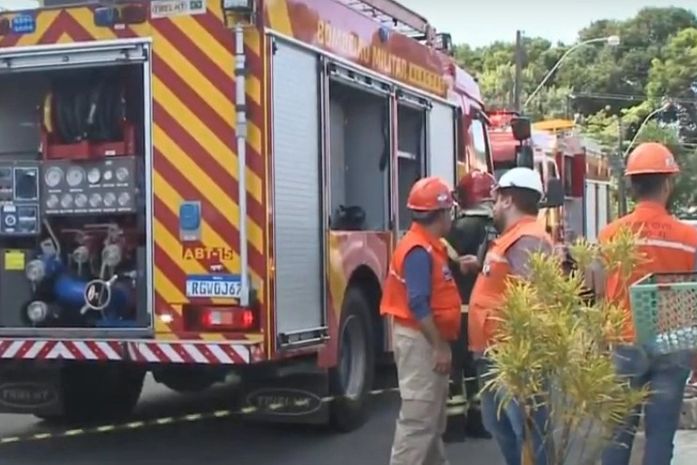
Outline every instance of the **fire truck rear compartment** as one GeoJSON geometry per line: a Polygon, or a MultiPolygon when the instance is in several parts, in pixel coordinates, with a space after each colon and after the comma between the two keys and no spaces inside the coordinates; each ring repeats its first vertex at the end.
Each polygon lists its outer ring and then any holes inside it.
{"type": "Polygon", "coordinates": [[[70,68],[58,66],[0,70],[0,333],[22,333],[37,334],[57,328],[103,330],[145,328],[151,325],[148,307],[146,280],[146,199],[145,164],[146,156],[145,67],[141,64],[113,65],[70,68]]]}

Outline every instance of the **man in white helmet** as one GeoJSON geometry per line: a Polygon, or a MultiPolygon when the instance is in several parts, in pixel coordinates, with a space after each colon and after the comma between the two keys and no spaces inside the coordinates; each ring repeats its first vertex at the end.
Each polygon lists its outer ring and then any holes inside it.
{"type": "MultiPolygon", "coordinates": [[[[473,289],[469,306],[468,337],[470,349],[478,360],[478,371],[484,385],[491,365],[484,357],[485,351],[494,344],[497,329],[498,313],[502,307],[508,278],[515,276],[525,279],[530,274],[528,263],[532,252],[542,251],[546,253],[553,253],[553,243],[543,224],[537,221],[540,201],[544,193],[541,178],[535,170],[519,167],[510,170],[501,177],[495,191],[496,197],[493,209],[494,224],[501,235],[492,242],[485,257],[482,269],[473,289]]],[[[505,397],[503,393],[484,390],[481,394],[481,411],[484,425],[497,441],[507,465],[520,465],[524,438],[523,416],[519,406],[513,403],[507,403],[504,409],[500,408],[505,397]]],[[[540,408],[535,414],[537,427],[532,429],[535,449],[535,464],[546,465],[548,448],[544,440],[547,413],[540,408]]]]}

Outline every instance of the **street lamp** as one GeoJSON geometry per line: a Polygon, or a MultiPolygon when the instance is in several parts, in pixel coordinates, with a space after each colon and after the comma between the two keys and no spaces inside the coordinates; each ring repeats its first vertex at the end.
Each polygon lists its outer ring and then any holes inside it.
{"type": "Polygon", "coordinates": [[[656,115],[667,110],[672,106],[672,102],[670,100],[666,100],[661,107],[657,108],[646,116],[639,127],[624,153],[623,152],[622,160],[625,160],[641,133],[641,132],[651,119],[656,115]]]}
{"type": "Polygon", "coordinates": [[[583,46],[590,44],[603,42],[610,46],[615,47],[620,44],[620,37],[616,35],[612,35],[607,37],[589,39],[578,43],[568,49],[545,76],[537,87],[528,97],[523,105],[524,109],[537,94],[560,66],[569,55],[574,51],[583,46]]]}

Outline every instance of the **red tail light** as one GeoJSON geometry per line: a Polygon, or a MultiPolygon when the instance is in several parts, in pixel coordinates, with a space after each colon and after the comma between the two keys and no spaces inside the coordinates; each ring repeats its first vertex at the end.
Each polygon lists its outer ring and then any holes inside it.
{"type": "Polygon", "coordinates": [[[198,322],[201,330],[208,331],[214,330],[219,331],[248,331],[254,329],[257,324],[257,319],[254,311],[248,308],[230,307],[213,306],[209,307],[201,307],[198,312],[199,317],[198,322]]]}

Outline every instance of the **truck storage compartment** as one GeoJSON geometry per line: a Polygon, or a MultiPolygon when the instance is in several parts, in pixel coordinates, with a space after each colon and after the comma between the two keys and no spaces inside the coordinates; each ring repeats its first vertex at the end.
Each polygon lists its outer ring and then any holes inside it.
{"type": "Polygon", "coordinates": [[[362,230],[383,231],[388,229],[389,207],[388,202],[390,142],[389,115],[389,102],[387,97],[337,82],[330,82],[330,145],[331,225],[333,230],[362,230]]]}
{"type": "MultiPolygon", "coordinates": [[[[146,170],[145,78],[143,64],[95,65],[71,69],[58,65],[21,66],[23,57],[17,57],[18,67],[0,70],[0,329],[42,328],[115,328],[146,327],[151,324],[148,310],[146,284],[146,170]]],[[[65,52],[65,63],[70,64],[71,52],[65,52]]]]}

